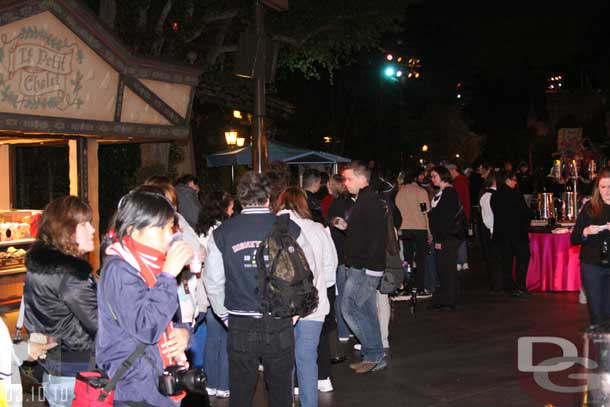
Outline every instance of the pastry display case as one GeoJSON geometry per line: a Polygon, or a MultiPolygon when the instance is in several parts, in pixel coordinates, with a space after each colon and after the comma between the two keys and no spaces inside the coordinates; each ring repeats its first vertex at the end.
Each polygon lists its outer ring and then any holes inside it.
{"type": "Polygon", "coordinates": [[[19,301],[22,294],[26,271],[24,261],[27,250],[34,241],[37,232],[38,224],[41,215],[41,211],[31,210],[0,210],[0,305],[19,301]]]}

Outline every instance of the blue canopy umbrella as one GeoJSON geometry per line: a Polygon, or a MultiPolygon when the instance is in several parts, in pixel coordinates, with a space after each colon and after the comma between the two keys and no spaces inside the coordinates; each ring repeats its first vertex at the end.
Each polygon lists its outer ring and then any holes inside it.
{"type": "MultiPolygon", "coordinates": [[[[329,153],[320,151],[311,150],[276,142],[268,142],[268,161],[282,161],[290,165],[305,165],[347,163],[351,161],[350,159],[329,153]]],[[[207,162],[209,167],[233,166],[238,165],[252,165],[252,146],[248,145],[240,148],[226,150],[207,156],[207,162]]]]}

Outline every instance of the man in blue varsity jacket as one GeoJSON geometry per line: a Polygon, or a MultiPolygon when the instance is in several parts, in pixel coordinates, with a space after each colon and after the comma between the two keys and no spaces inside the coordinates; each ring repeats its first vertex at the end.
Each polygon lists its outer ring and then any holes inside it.
{"type": "MultiPolygon", "coordinates": [[[[214,311],[228,326],[230,407],[251,407],[258,372],[259,358],[263,361],[265,380],[268,386],[269,407],[284,407],[292,405],[292,375],[295,351],[294,342],[293,318],[275,318],[262,314],[258,286],[258,272],[256,264],[256,249],[269,234],[277,217],[269,210],[270,182],[264,175],[249,171],[241,177],[237,187],[238,198],[244,208],[240,214],[224,222],[213,233],[208,242],[204,279],[210,303],[214,311]]],[[[290,222],[289,230],[302,248],[307,244],[295,222],[290,222]]]]}

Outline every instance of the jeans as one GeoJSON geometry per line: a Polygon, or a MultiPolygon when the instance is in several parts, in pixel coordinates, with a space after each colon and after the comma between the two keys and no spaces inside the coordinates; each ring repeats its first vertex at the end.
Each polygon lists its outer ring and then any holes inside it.
{"type": "Polygon", "coordinates": [[[382,343],[384,348],[389,348],[389,326],[391,310],[389,296],[386,294],[382,294],[377,290],[376,297],[376,304],[380,326],[380,331],[382,343]]]}
{"type": "Polygon", "coordinates": [[[44,372],[42,385],[43,387],[45,397],[50,407],[71,407],[74,396],[75,377],[58,376],[50,375],[44,372]]]}
{"type": "Polygon", "coordinates": [[[351,334],[350,330],[345,321],[342,310],[342,300],[346,282],[347,278],[347,273],[346,266],[342,264],[339,264],[337,269],[336,278],[336,282],[337,294],[335,302],[335,310],[338,328],[338,336],[341,338],[347,338],[351,334]]]}
{"type": "Polygon", "coordinates": [[[229,389],[229,364],[227,348],[227,338],[228,334],[225,326],[211,310],[206,314],[207,336],[207,340],[205,352],[205,369],[208,381],[207,388],[225,391],[229,389]]]}
{"type": "Polygon", "coordinates": [[[457,263],[455,264],[459,265],[462,265],[468,262],[468,250],[467,241],[465,240],[460,243],[460,244],[458,248],[457,263]]]}
{"type": "Polygon", "coordinates": [[[363,361],[377,363],[383,360],[384,354],[376,303],[377,288],[380,282],[380,277],[376,277],[370,276],[365,273],[365,269],[359,269],[351,267],[348,272],[347,280],[342,301],[342,307],[343,315],[347,324],[360,342],[362,347],[361,352],[363,361]]]}
{"type": "Polygon", "coordinates": [[[419,288],[423,288],[426,271],[426,261],[428,246],[427,242],[428,236],[428,232],[425,230],[401,230],[401,238],[403,242],[403,247],[404,253],[403,257],[413,268],[414,253],[417,267],[414,274],[413,286],[419,288]]]}
{"type": "Polygon", "coordinates": [[[269,407],[282,407],[291,406],[293,401],[293,384],[292,375],[294,367],[295,351],[294,330],[291,318],[276,319],[269,317],[260,318],[236,316],[230,315],[227,346],[229,356],[229,379],[231,395],[229,403],[229,407],[251,407],[258,375],[258,366],[261,359],[264,369],[264,380],[268,389],[267,398],[269,407]]]}
{"type": "Polygon", "coordinates": [[[317,321],[299,320],[295,327],[295,356],[297,375],[299,387],[299,399],[301,407],[318,407],[318,377],[317,350],[323,323],[322,321],[317,321]]]}
{"type": "Polygon", "coordinates": [[[207,331],[206,323],[201,323],[196,327],[191,347],[188,352],[191,363],[194,368],[202,368],[204,367],[207,331]]]}
{"type": "Polygon", "coordinates": [[[591,324],[596,325],[604,322],[610,319],[610,268],[606,268],[591,264],[581,263],[581,279],[583,287],[587,297],[591,320],[591,324]]]}
{"type": "Polygon", "coordinates": [[[440,278],[437,269],[435,252],[432,248],[429,254],[427,254],[426,259],[426,273],[424,281],[424,288],[430,292],[434,292],[439,285],[440,278]]]}

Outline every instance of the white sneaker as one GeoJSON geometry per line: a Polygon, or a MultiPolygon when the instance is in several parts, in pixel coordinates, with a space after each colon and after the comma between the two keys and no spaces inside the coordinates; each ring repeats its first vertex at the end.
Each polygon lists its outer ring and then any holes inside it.
{"type": "Polygon", "coordinates": [[[467,262],[462,265],[462,270],[469,270],[469,266],[467,262]]]}
{"type": "Polygon", "coordinates": [[[586,295],[582,289],[581,288],[579,295],[579,303],[582,304],[587,304],[587,299],[586,295]]]}
{"type": "Polygon", "coordinates": [[[339,342],[340,342],[344,343],[349,341],[350,337],[349,336],[347,337],[339,337],[339,342]]]}
{"type": "Polygon", "coordinates": [[[355,344],[354,344],[353,348],[356,350],[360,351],[361,349],[361,344],[359,343],[355,344]]]}
{"type": "Polygon", "coordinates": [[[210,388],[206,388],[206,390],[209,396],[215,396],[217,393],[217,389],[210,388]]]}
{"type": "Polygon", "coordinates": [[[318,390],[321,392],[331,392],[334,390],[332,384],[330,377],[322,380],[318,380],[318,390]]]}
{"type": "Polygon", "coordinates": [[[457,271],[461,271],[462,270],[462,266],[463,265],[459,264],[457,266],[457,271]]]}
{"type": "Polygon", "coordinates": [[[230,391],[228,390],[217,390],[216,393],[216,397],[219,398],[229,398],[230,396],[230,391]]]}
{"type": "Polygon", "coordinates": [[[294,387],[294,391],[293,389],[294,395],[299,395],[299,389],[298,387],[294,387]]]}
{"type": "Polygon", "coordinates": [[[263,372],[264,370],[264,366],[261,364],[259,364],[258,369],[258,371],[263,372]]]}

